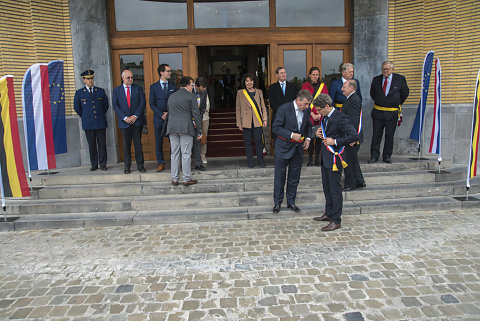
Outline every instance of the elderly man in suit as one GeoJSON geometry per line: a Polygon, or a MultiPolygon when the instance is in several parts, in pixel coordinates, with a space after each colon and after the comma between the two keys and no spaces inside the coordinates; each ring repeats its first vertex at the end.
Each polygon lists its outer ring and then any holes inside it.
{"type": "Polygon", "coordinates": [[[150,86],[150,90],[149,101],[150,107],[154,113],[154,125],[156,149],[157,168],[157,172],[163,171],[165,162],[163,151],[163,144],[164,138],[162,134],[162,130],[167,114],[167,102],[170,95],[174,93],[177,89],[176,85],[170,81],[172,69],[168,64],[160,64],[157,69],[157,71],[160,77],[160,80],[150,86]]]}
{"type": "Polygon", "coordinates": [[[185,76],[180,79],[180,90],[170,96],[168,102],[168,110],[169,116],[166,133],[169,135],[171,148],[171,167],[172,185],[177,186],[180,174],[180,167],[182,168],[183,180],[183,186],[195,185],[198,181],[191,178],[191,160],[193,139],[201,140],[202,136],[201,117],[196,97],[192,92],[194,85],[193,78],[185,76]]]}
{"type": "Polygon", "coordinates": [[[391,157],[393,150],[393,144],[394,134],[396,129],[399,116],[401,113],[401,106],[407,98],[409,94],[409,89],[405,77],[397,73],[393,73],[394,69],[393,61],[385,61],[382,65],[382,74],[373,78],[370,91],[370,95],[374,102],[374,107],[371,113],[373,124],[373,133],[371,147],[371,157],[368,163],[373,163],[377,162],[380,155],[380,146],[384,130],[385,130],[385,141],[382,156],[385,163],[392,164],[391,157]]]}
{"type": "Polygon", "coordinates": [[[362,188],[366,186],[357,156],[360,146],[363,141],[363,137],[361,129],[361,117],[362,105],[361,100],[356,91],[357,82],[354,80],[348,80],[343,83],[342,89],[343,95],[347,97],[347,99],[343,104],[342,113],[348,116],[352,125],[356,130],[359,136],[359,141],[350,144],[345,147],[346,159],[348,165],[345,169],[344,191],[352,191],[358,188],[362,188]]]}
{"type": "Polygon", "coordinates": [[[362,101],[362,97],[360,89],[360,85],[357,79],[354,79],[354,65],[350,63],[343,63],[341,69],[342,77],[331,82],[330,87],[330,96],[332,99],[335,108],[338,108],[341,112],[343,103],[346,101],[347,97],[343,94],[342,89],[344,83],[349,80],[355,80],[357,87],[356,92],[360,99],[360,103],[362,101]]]}
{"type": "MultiPolygon", "coordinates": [[[[296,99],[296,97],[298,90],[293,83],[287,81],[287,76],[285,68],[280,66],[276,70],[277,81],[269,86],[269,102],[272,109],[272,123],[273,125],[278,108],[282,105],[288,102],[291,102],[296,99]]],[[[276,138],[272,130],[272,137],[275,142],[276,138]]]]}
{"type": "Polygon", "coordinates": [[[297,189],[300,179],[304,150],[308,149],[312,134],[312,125],[310,121],[310,105],[312,98],[311,93],[307,90],[300,90],[295,100],[280,106],[272,126],[272,131],[277,137],[275,143],[275,161],[274,184],[274,202],[273,213],[279,213],[284,196],[284,188],[285,184],[287,167],[288,171],[286,194],[288,208],[295,212],[299,212],[300,210],[295,203],[297,189]]]}
{"type": "Polygon", "coordinates": [[[124,173],[129,175],[131,164],[131,145],[133,140],[137,167],[140,172],[145,172],[143,152],[141,138],[143,126],[147,122],[144,115],[146,106],[145,95],[142,87],[133,84],[133,73],[129,70],[124,70],[122,74],[123,85],[114,88],[113,93],[112,105],[118,117],[118,124],[122,134],[123,139],[124,157],[125,166],[124,173]]]}
{"type": "Polygon", "coordinates": [[[322,153],[321,166],[322,184],[325,197],[325,211],[323,216],[313,218],[317,221],[331,221],[328,225],[322,228],[322,231],[332,231],[341,227],[341,217],[343,205],[343,201],[341,183],[341,170],[344,165],[342,157],[343,150],[345,146],[351,143],[356,142],[359,138],[348,117],[334,108],[331,97],[325,94],[321,94],[312,102],[318,112],[323,116],[321,125],[314,127],[317,137],[321,138],[323,143],[321,151],[322,153]]]}
{"type": "Polygon", "coordinates": [[[81,117],[82,123],[82,127],[85,133],[89,148],[90,162],[91,164],[90,171],[94,171],[98,169],[99,164],[102,171],[107,171],[106,129],[108,126],[106,115],[109,106],[107,97],[105,93],[104,89],[94,86],[94,71],[89,69],[85,71],[81,74],[85,86],[76,91],[74,98],[74,108],[77,114],[81,117]]]}

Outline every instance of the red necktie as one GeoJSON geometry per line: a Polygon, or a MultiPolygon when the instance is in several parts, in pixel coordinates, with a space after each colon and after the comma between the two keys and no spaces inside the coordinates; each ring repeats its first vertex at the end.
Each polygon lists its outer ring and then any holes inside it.
{"type": "Polygon", "coordinates": [[[127,86],[127,100],[128,106],[130,109],[131,102],[130,91],[130,87],[127,86]]]}
{"type": "Polygon", "coordinates": [[[383,91],[386,96],[387,82],[388,82],[387,78],[385,78],[383,86],[383,91]]]}

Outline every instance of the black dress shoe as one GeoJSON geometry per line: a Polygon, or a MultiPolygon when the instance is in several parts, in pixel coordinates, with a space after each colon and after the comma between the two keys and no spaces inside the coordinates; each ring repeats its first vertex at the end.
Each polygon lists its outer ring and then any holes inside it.
{"type": "Polygon", "coordinates": [[[129,174],[131,172],[129,168],[125,168],[124,170],[124,174],[129,174]]]}
{"type": "Polygon", "coordinates": [[[139,169],[138,167],[138,171],[143,173],[147,171],[146,170],[144,167],[140,167],[139,169]]]}
{"type": "Polygon", "coordinates": [[[300,212],[300,209],[294,204],[288,204],[287,207],[288,208],[295,212],[300,212]]]}
{"type": "Polygon", "coordinates": [[[378,158],[373,158],[373,157],[369,159],[368,162],[369,164],[378,162],[378,158]]]}
{"type": "Polygon", "coordinates": [[[280,209],[280,204],[275,204],[273,208],[273,213],[279,213],[280,209]]]}
{"type": "Polygon", "coordinates": [[[103,166],[99,168],[103,171],[107,171],[109,169],[105,166],[103,166]]]}
{"type": "Polygon", "coordinates": [[[98,166],[94,167],[91,167],[90,170],[91,172],[97,170],[98,168],[98,166]]]}
{"type": "Polygon", "coordinates": [[[341,189],[343,190],[342,191],[346,192],[347,191],[354,191],[357,189],[355,188],[349,187],[345,187],[341,189]]]}
{"type": "Polygon", "coordinates": [[[366,184],[364,183],[362,184],[357,184],[357,188],[365,188],[366,186],[366,184]]]}
{"type": "Polygon", "coordinates": [[[383,162],[388,164],[392,164],[392,162],[390,158],[385,158],[384,157],[383,162]]]}
{"type": "Polygon", "coordinates": [[[261,163],[258,165],[262,168],[265,168],[266,167],[265,163],[261,163]]]}
{"type": "Polygon", "coordinates": [[[206,171],[206,168],[202,165],[197,165],[199,166],[195,166],[195,169],[202,171],[206,171]]]}
{"type": "Polygon", "coordinates": [[[311,167],[312,165],[312,163],[310,161],[308,164],[307,162],[307,167],[311,167]]]}

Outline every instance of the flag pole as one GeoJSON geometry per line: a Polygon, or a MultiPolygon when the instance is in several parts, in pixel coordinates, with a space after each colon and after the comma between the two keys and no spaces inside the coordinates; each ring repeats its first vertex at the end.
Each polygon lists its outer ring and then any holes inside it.
{"type": "Polygon", "coordinates": [[[470,146],[469,159],[467,171],[466,188],[466,200],[468,200],[468,194],[470,186],[470,178],[476,177],[476,172],[478,152],[478,139],[475,126],[476,128],[480,125],[475,121],[479,114],[480,102],[478,101],[479,87],[480,70],[479,69],[477,76],[475,88],[474,102],[473,105],[472,120],[471,137],[470,146]],[[475,136],[476,140],[474,143],[474,137],[475,136]]]}
{"type": "Polygon", "coordinates": [[[1,182],[0,186],[2,202],[2,206],[4,217],[4,221],[7,222],[6,209],[6,203],[4,189],[3,183],[3,179],[1,165],[0,163],[0,182],[1,182]]]}
{"type": "Polygon", "coordinates": [[[29,181],[29,185],[31,192],[33,189],[32,184],[32,180],[30,163],[28,138],[27,127],[27,122],[25,114],[26,111],[25,108],[26,103],[25,98],[25,88],[26,76],[28,72],[28,70],[27,70],[22,81],[22,98],[23,118],[24,131],[25,147],[27,164],[29,181]]]}

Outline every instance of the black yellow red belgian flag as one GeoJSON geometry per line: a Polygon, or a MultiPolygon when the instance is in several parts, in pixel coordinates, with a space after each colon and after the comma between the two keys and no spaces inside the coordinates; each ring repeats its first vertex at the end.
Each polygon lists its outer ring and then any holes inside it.
{"type": "Polygon", "coordinates": [[[13,81],[13,76],[6,76],[0,79],[0,108],[1,112],[0,131],[0,156],[1,174],[3,186],[4,197],[21,197],[30,196],[30,193],[26,178],[21,149],[18,128],[16,108],[13,81]]]}

